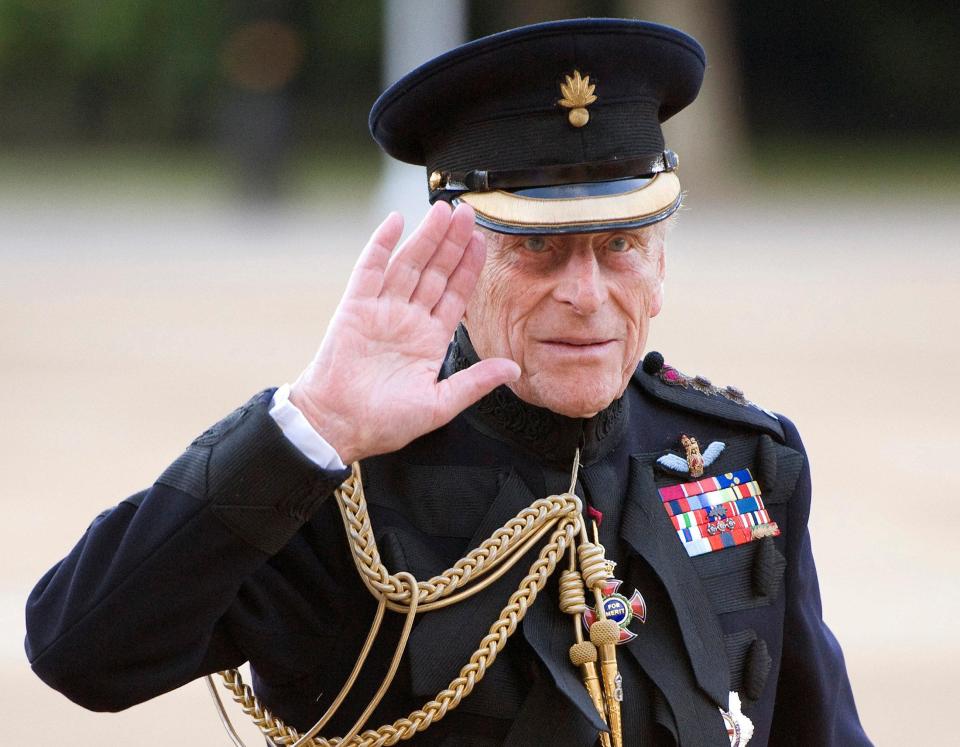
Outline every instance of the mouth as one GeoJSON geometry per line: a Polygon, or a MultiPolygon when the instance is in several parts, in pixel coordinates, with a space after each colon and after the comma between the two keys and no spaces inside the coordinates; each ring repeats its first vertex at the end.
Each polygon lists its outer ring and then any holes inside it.
{"type": "Polygon", "coordinates": [[[542,340],[541,344],[552,350],[559,352],[580,353],[599,353],[604,352],[615,344],[616,340],[612,338],[572,338],[563,337],[542,340]]]}

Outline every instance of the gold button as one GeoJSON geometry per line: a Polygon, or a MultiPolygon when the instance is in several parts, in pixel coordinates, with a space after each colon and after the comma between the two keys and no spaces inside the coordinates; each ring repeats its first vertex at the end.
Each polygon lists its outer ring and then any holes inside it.
{"type": "Polygon", "coordinates": [[[584,108],[574,108],[568,114],[568,120],[573,127],[579,128],[585,126],[589,120],[589,112],[584,108]]]}

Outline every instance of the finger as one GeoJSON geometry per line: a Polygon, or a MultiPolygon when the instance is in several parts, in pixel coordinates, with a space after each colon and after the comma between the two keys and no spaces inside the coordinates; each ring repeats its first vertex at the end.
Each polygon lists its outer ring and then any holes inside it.
{"type": "Polygon", "coordinates": [[[373,233],[357,260],[348,282],[345,296],[362,297],[376,297],[380,292],[383,283],[384,273],[392,253],[402,234],[404,221],[398,212],[391,212],[373,233]]]}
{"type": "Polygon", "coordinates": [[[517,380],[522,372],[519,365],[510,359],[502,358],[490,358],[478,362],[466,369],[458,372],[449,378],[439,382],[440,399],[438,416],[443,420],[437,426],[444,424],[500,385],[517,380]]]}
{"type": "Polygon", "coordinates": [[[465,204],[457,207],[453,213],[448,231],[431,259],[420,275],[418,284],[411,297],[411,301],[431,310],[440,298],[451,276],[457,267],[472,238],[474,223],[474,213],[471,207],[465,204]]]}
{"type": "Polygon", "coordinates": [[[443,202],[438,202],[433,205],[412,235],[407,239],[395,253],[386,270],[381,295],[408,300],[419,282],[420,274],[431,258],[447,233],[451,218],[451,210],[449,205],[443,202]]]}
{"type": "Polygon", "coordinates": [[[455,270],[451,275],[439,300],[432,310],[433,316],[441,320],[444,326],[452,330],[461,319],[469,299],[474,291],[486,258],[485,240],[480,232],[475,232],[455,270]]]}

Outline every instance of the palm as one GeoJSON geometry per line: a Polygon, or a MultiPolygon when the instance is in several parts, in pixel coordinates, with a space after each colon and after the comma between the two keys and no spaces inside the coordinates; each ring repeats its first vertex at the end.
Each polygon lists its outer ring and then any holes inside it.
{"type": "Polygon", "coordinates": [[[392,251],[403,228],[400,217],[392,214],[373,235],[356,266],[317,356],[294,386],[294,401],[346,461],[398,449],[413,439],[442,425],[496,386],[516,378],[520,371],[513,362],[498,358],[485,361],[440,383],[436,380],[446,348],[475,285],[484,260],[483,240],[473,232],[473,211],[464,206],[451,213],[448,206],[435,205],[413,235],[396,252],[392,251]]]}

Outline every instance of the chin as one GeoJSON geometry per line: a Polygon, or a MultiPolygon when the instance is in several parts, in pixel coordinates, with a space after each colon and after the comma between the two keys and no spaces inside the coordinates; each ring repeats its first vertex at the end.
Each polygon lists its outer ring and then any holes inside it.
{"type": "Polygon", "coordinates": [[[534,381],[528,381],[523,377],[511,387],[517,396],[529,403],[568,417],[577,418],[591,417],[608,406],[621,395],[624,387],[619,379],[616,383],[596,377],[562,377],[540,376],[534,381]]]}

